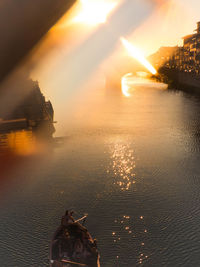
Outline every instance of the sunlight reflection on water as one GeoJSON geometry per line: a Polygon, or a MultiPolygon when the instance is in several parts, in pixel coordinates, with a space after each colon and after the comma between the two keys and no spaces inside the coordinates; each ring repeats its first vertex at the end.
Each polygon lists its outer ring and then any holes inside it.
{"type": "Polygon", "coordinates": [[[23,131],[7,132],[9,133],[0,134],[0,152],[4,153],[2,152],[8,151],[18,155],[28,155],[33,154],[36,150],[36,140],[34,135],[32,131],[26,130],[21,130],[23,131]]]}
{"type": "Polygon", "coordinates": [[[121,87],[122,93],[125,97],[129,97],[133,96],[136,89],[140,89],[145,88],[146,90],[151,89],[162,90],[166,90],[168,87],[168,85],[163,83],[157,83],[151,79],[148,78],[148,74],[145,75],[145,72],[141,72],[136,75],[138,76],[133,75],[132,73],[128,73],[122,77],[121,82],[121,87]]]}
{"type": "MultiPolygon", "coordinates": [[[[114,220],[114,229],[116,230],[111,233],[114,245],[119,247],[123,244],[125,237],[128,238],[129,242],[134,242],[138,240],[137,244],[138,248],[138,252],[137,258],[136,260],[138,264],[141,264],[146,262],[149,256],[147,250],[145,246],[145,241],[144,241],[147,237],[148,231],[146,228],[146,223],[143,216],[137,217],[132,217],[128,215],[122,215],[114,220]],[[140,230],[140,231],[137,230],[139,224],[140,230]]],[[[116,259],[117,259],[121,258],[117,254],[116,259]]]]}
{"type": "MultiPolygon", "coordinates": [[[[127,190],[136,182],[135,177],[136,176],[135,171],[135,167],[136,167],[132,149],[131,149],[129,144],[115,143],[114,145],[110,146],[110,153],[111,163],[110,168],[116,178],[114,182],[115,185],[119,186],[122,191],[127,190]]],[[[110,173],[110,170],[106,171],[110,173]]]]}

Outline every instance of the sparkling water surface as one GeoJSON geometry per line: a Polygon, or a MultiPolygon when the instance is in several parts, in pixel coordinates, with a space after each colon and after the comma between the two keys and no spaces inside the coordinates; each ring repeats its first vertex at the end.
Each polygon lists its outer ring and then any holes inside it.
{"type": "Polygon", "coordinates": [[[99,250],[101,255],[101,267],[159,266],[200,266],[200,170],[199,166],[200,158],[200,97],[179,92],[165,90],[157,85],[142,84],[136,88],[130,88],[129,96],[125,96],[120,92],[107,89],[98,95],[98,105],[93,103],[94,93],[89,102],[94,104],[89,106],[82,101],[73,118],[73,128],[66,120],[67,135],[60,145],[50,149],[45,153],[32,157],[23,155],[21,161],[8,172],[2,184],[0,203],[1,207],[0,220],[0,267],[38,267],[49,266],[49,244],[53,233],[59,225],[61,217],[66,209],[73,209],[78,217],[88,212],[87,226],[92,235],[97,238],[99,250]]]}

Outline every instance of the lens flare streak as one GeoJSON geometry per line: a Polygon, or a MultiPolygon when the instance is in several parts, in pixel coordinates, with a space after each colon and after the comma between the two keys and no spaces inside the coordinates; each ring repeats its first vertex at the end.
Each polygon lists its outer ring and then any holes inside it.
{"type": "Polygon", "coordinates": [[[126,48],[130,55],[131,56],[141,63],[145,68],[146,66],[146,70],[147,68],[154,76],[157,72],[156,70],[150,63],[135,46],[128,42],[125,38],[121,37],[121,41],[125,48],[126,48]]]}

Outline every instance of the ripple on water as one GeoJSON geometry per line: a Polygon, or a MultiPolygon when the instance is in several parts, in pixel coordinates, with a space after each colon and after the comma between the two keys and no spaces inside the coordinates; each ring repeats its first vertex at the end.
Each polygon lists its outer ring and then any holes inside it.
{"type": "Polygon", "coordinates": [[[48,266],[49,239],[58,225],[65,208],[72,207],[77,211],[89,213],[88,228],[97,239],[103,267],[150,266],[200,266],[200,229],[200,210],[199,127],[199,101],[196,105],[192,99],[188,99],[182,94],[175,94],[171,92],[160,93],[135,90],[132,99],[115,98],[114,104],[109,101],[109,105],[99,110],[102,116],[95,121],[95,125],[73,135],[61,149],[57,149],[53,159],[48,166],[38,166],[43,168],[35,172],[36,165],[28,172],[22,175],[30,178],[31,182],[22,188],[29,193],[17,192],[8,196],[8,204],[2,207],[0,217],[1,228],[0,233],[0,267],[41,267],[48,266]]]}

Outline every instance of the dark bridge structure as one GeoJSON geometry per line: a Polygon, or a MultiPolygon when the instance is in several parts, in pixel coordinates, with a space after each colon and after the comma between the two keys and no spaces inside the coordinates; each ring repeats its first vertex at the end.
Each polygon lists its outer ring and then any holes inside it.
{"type": "Polygon", "coordinates": [[[1,40],[0,45],[0,53],[1,57],[0,68],[0,82],[26,57],[33,48],[41,39],[48,31],[67,11],[76,1],[74,0],[61,0],[57,1],[53,0],[22,0],[18,1],[12,0],[7,1],[1,1],[0,16],[0,36],[1,40]]]}

